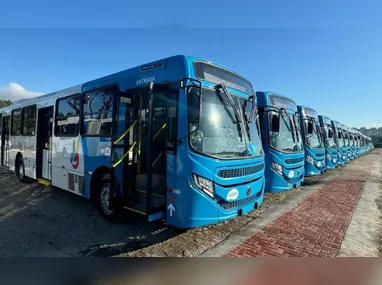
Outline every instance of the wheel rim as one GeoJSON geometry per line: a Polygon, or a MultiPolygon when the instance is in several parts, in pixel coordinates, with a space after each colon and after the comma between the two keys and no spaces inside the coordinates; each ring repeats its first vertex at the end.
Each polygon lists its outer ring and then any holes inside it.
{"type": "Polygon", "coordinates": [[[111,215],[114,211],[114,209],[111,209],[109,208],[111,197],[110,193],[111,195],[110,183],[105,183],[102,187],[101,189],[100,200],[102,211],[107,215],[111,215]]]}

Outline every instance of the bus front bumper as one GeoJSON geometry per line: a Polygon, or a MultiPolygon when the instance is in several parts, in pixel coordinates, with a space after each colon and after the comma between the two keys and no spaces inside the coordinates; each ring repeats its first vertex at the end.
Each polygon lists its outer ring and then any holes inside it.
{"type": "Polygon", "coordinates": [[[265,177],[266,185],[265,192],[272,193],[284,191],[301,186],[304,179],[304,174],[305,170],[304,168],[304,164],[300,165],[302,166],[296,168],[290,169],[283,168],[283,172],[281,173],[278,172],[270,166],[270,171],[267,172],[268,175],[265,177]]]}
{"type": "Polygon", "coordinates": [[[307,161],[305,161],[305,177],[307,177],[319,175],[324,173],[326,168],[325,164],[325,160],[317,161],[319,160],[314,160],[314,162],[313,164],[307,161]]]}
{"type": "Polygon", "coordinates": [[[193,228],[222,222],[248,213],[254,210],[263,203],[265,183],[264,176],[254,183],[251,183],[251,195],[247,196],[248,184],[239,186],[236,187],[240,193],[240,197],[233,201],[229,202],[220,199],[218,202],[216,199],[212,199],[203,194],[200,190],[192,186],[191,189],[193,195],[192,199],[192,203],[184,203],[185,209],[182,220],[181,225],[174,225],[183,228],[193,228]],[[243,190],[244,192],[246,197],[243,197],[243,190]]]}

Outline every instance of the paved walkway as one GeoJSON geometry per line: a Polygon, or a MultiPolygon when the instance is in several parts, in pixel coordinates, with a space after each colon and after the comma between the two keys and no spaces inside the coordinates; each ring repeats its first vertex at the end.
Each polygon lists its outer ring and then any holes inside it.
{"type": "Polygon", "coordinates": [[[379,159],[379,155],[363,157],[347,166],[343,169],[339,169],[340,174],[311,194],[301,202],[291,209],[287,211],[270,223],[261,229],[255,232],[244,241],[235,247],[227,250],[224,256],[231,257],[258,257],[262,256],[271,257],[311,257],[315,256],[326,257],[333,257],[337,255],[352,217],[362,193],[365,185],[375,161],[379,159]]]}

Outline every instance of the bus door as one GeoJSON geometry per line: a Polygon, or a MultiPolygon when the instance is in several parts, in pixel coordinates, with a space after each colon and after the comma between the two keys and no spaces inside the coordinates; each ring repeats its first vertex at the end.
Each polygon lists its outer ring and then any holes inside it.
{"type": "Polygon", "coordinates": [[[51,181],[52,168],[52,147],[53,115],[53,107],[44,108],[38,109],[38,114],[37,137],[36,162],[36,175],[38,179],[43,179],[51,181]]]}
{"type": "Polygon", "coordinates": [[[10,116],[5,116],[1,118],[2,122],[1,131],[1,162],[2,166],[9,167],[9,132],[10,116]]]}
{"type": "Polygon", "coordinates": [[[123,196],[127,209],[147,216],[149,221],[157,220],[164,217],[166,201],[165,202],[166,182],[166,161],[167,111],[165,99],[155,93],[152,84],[148,87],[129,90],[120,96],[116,101],[113,129],[112,168],[112,177],[114,180],[114,187],[119,187],[120,193],[123,192],[123,196]]]}

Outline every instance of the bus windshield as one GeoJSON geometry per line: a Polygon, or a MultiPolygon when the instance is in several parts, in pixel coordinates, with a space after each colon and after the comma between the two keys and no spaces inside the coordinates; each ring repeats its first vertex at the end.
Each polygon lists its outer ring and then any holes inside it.
{"type": "Polygon", "coordinates": [[[353,136],[350,134],[349,135],[349,146],[354,146],[353,136]]]}
{"type": "Polygon", "coordinates": [[[349,133],[346,132],[346,143],[348,147],[351,146],[349,133]]]}
{"type": "Polygon", "coordinates": [[[337,130],[336,142],[339,148],[340,147],[344,147],[345,145],[345,139],[343,131],[339,129],[340,130],[337,130]]]}
{"type": "Polygon", "coordinates": [[[319,126],[319,122],[313,118],[307,117],[309,118],[304,118],[305,127],[306,133],[308,128],[308,123],[311,122],[313,126],[313,133],[306,136],[306,143],[309,147],[314,148],[324,148],[323,143],[321,131],[319,126]]]}
{"type": "Polygon", "coordinates": [[[288,114],[288,113],[284,111],[276,112],[271,110],[268,114],[268,122],[270,138],[269,144],[273,148],[283,152],[299,152],[303,150],[302,140],[301,135],[299,131],[298,119],[297,115],[288,114]],[[277,116],[279,124],[278,131],[274,131],[273,120],[273,116],[277,116]]]}
{"type": "MultiPolygon", "coordinates": [[[[258,121],[256,116],[250,124],[246,119],[243,124],[235,119],[234,111],[232,106],[228,101],[224,94],[218,94],[219,91],[211,89],[203,89],[201,107],[201,114],[198,127],[191,136],[191,146],[199,152],[218,158],[234,159],[241,158],[258,156],[263,153],[261,140],[259,134],[258,121]]],[[[241,118],[249,118],[252,107],[252,103],[247,100],[239,99],[236,95],[231,94],[241,118]]]]}
{"type": "Polygon", "coordinates": [[[335,139],[334,138],[333,133],[334,135],[333,129],[331,125],[326,124],[324,125],[324,129],[326,140],[326,144],[328,148],[332,148],[336,147],[335,139]]]}

